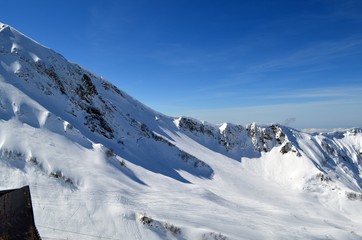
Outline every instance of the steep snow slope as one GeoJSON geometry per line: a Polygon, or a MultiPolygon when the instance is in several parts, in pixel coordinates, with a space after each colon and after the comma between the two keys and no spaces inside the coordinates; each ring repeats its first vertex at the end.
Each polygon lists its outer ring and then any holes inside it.
{"type": "Polygon", "coordinates": [[[260,126],[253,124],[243,126],[226,123],[219,126],[184,117],[172,118],[152,110],[123,92],[107,81],[73,63],[69,63],[64,57],[30,39],[9,26],[0,24],[0,189],[13,188],[29,184],[32,192],[36,223],[42,236],[48,239],[291,239],[362,239],[362,198],[361,189],[362,129],[354,129],[326,134],[309,134],[278,125],[260,126]]]}

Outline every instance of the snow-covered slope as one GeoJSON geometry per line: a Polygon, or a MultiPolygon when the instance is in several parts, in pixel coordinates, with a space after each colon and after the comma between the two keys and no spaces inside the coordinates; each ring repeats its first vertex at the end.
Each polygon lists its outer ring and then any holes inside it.
{"type": "Polygon", "coordinates": [[[264,239],[362,239],[362,181],[361,177],[362,143],[362,129],[353,129],[325,134],[306,133],[276,124],[269,126],[259,126],[254,123],[247,126],[243,126],[226,123],[218,126],[185,117],[168,117],[149,108],[115,87],[109,82],[75,64],[69,62],[59,54],[35,42],[9,26],[0,23],[0,190],[30,185],[35,213],[35,220],[41,235],[46,239],[264,239]]]}

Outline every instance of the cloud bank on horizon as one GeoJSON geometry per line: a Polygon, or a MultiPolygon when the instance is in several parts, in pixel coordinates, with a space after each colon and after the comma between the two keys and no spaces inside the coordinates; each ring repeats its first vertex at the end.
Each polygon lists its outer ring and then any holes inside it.
{"type": "Polygon", "coordinates": [[[362,87],[362,33],[360,29],[362,21],[362,2],[353,0],[341,1],[254,1],[250,2],[230,1],[171,1],[103,1],[91,0],[84,3],[73,1],[52,2],[48,1],[18,1],[16,9],[12,1],[4,0],[1,7],[8,10],[2,14],[1,21],[17,28],[29,36],[54,49],[73,61],[103,76],[136,98],[155,109],[169,115],[186,115],[216,123],[225,121],[245,124],[250,122],[269,123],[286,123],[295,128],[316,128],[361,127],[362,119],[360,112],[362,101],[361,93],[362,87]]]}

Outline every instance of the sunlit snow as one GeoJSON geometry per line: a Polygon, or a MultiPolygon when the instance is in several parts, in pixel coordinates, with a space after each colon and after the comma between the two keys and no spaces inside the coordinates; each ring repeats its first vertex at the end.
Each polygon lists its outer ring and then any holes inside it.
{"type": "Polygon", "coordinates": [[[36,224],[42,239],[162,239],[222,240],[227,239],[362,239],[362,129],[351,129],[329,133],[307,133],[279,125],[261,126],[254,123],[246,126],[225,123],[219,126],[184,117],[173,118],[152,110],[120,90],[105,80],[75,64],[69,62],[59,54],[37,43],[10,27],[0,23],[0,190],[30,185],[36,224]]]}

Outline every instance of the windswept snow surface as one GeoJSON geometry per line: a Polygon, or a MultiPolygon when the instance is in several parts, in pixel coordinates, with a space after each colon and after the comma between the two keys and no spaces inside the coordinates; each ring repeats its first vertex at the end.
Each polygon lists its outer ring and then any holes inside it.
{"type": "Polygon", "coordinates": [[[254,123],[246,126],[227,123],[218,126],[185,117],[174,118],[166,116],[150,109],[100,77],[68,61],[57,53],[35,42],[11,27],[0,23],[0,190],[30,185],[36,224],[42,237],[48,239],[187,239],[211,240],[238,239],[362,239],[362,181],[361,177],[362,143],[362,130],[357,128],[329,133],[307,133],[275,124],[270,126],[259,126],[254,123]]]}

